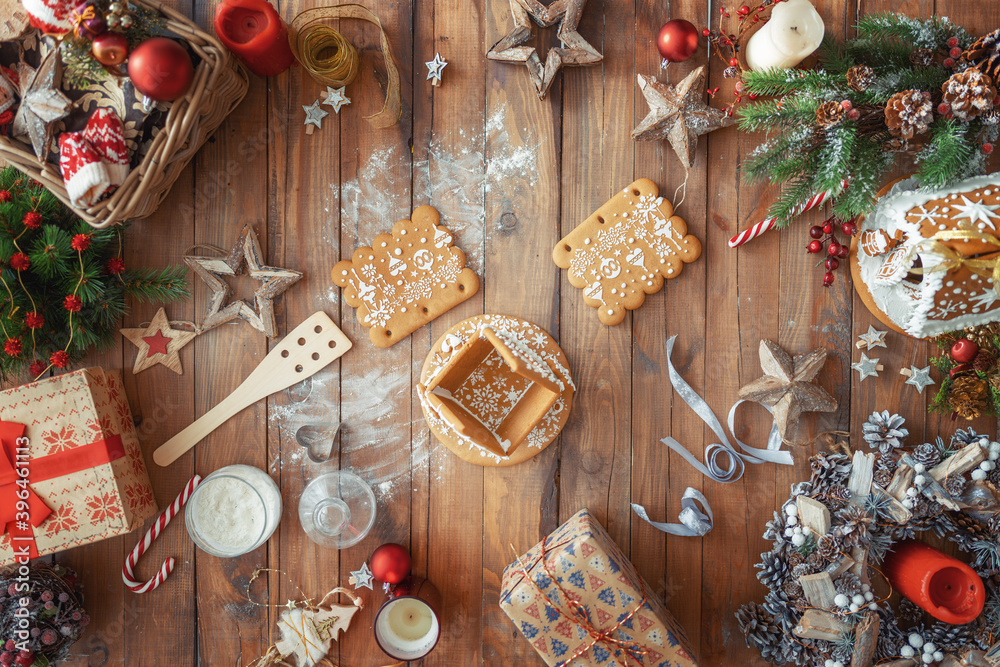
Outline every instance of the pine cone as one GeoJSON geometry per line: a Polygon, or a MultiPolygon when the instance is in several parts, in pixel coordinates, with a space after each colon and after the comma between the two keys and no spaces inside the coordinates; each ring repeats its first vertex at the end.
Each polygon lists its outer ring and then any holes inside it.
{"type": "Polygon", "coordinates": [[[826,559],[820,554],[818,550],[814,550],[808,557],[805,562],[816,572],[820,571],[826,564],[826,559]]]}
{"type": "Polygon", "coordinates": [[[967,480],[963,475],[957,474],[959,475],[951,475],[947,477],[944,486],[947,493],[954,498],[960,497],[967,485],[967,480]]]}
{"type": "Polygon", "coordinates": [[[791,580],[798,581],[799,577],[815,573],[815,569],[807,563],[803,562],[795,566],[791,569],[791,580]]]}
{"type": "Polygon", "coordinates": [[[757,573],[757,577],[760,582],[772,590],[780,587],[788,577],[789,572],[789,568],[785,560],[773,552],[765,552],[762,556],[762,562],[754,566],[762,571],[757,573]]]}
{"type": "Polygon", "coordinates": [[[805,562],[806,558],[801,552],[797,551],[791,551],[787,557],[786,561],[789,568],[793,568],[805,562]]]}
{"type": "Polygon", "coordinates": [[[905,139],[898,137],[894,137],[883,142],[882,147],[883,150],[888,153],[904,152],[909,149],[909,144],[905,139]]]}
{"type": "Polygon", "coordinates": [[[864,92],[873,82],[875,77],[873,68],[863,64],[859,64],[851,67],[847,70],[846,75],[847,83],[850,88],[858,92],[864,92]]]}
{"type": "Polygon", "coordinates": [[[943,101],[950,105],[951,111],[956,118],[963,121],[968,121],[977,117],[982,113],[991,109],[997,92],[993,86],[991,78],[977,69],[971,68],[961,72],[955,73],[942,85],[943,101]]]}
{"type": "Polygon", "coordinates": [[[911,458],[916,462],[922,464],[929,469],[939,464],[941,460],[941,454],[937,447],[934,443],[924,443],[915,448],[911,454],[911,458]]]}
{"type": "Polygon", "coordinates": [[[776,625],[774,617],[770,614],[759,604],[755,602],[751,602],[739,608],[736,614],[739,629],[745,635],[748,646],[768,647],[768,651],[783,640],[783,631],[776,625]]]}
{"type": "Polygon", "coordinates": [[[850,572],[845,572],[834,582],[836,591],[849,597],[860,594],[862,590],[861,580],[857,575],[850,572]]]}
{"type": "Polygon", "coordinates": [[[851,547],[868,541],[871,519],[864,510],[856,505],[852,504],[837,513],[837,518],[841,523],[835,530],[842,540],[845,547],[851,547]]]}
{"type": "Polygon", "coordinates": [[[891,414],[886,410],[881,413],[875,411],[863,425],[863,438],[872,449],[878,448],[883,455],[889,453],[894,449],[902,446],[902,439],[908,435],[908,430],[903,427],[905,420],[897,414],[891,414]]]}
{"type": "Polygon", "coordinates": [[[842,105],[838,102],[832,101],[826,101],[820,105],[816,110],[816,120],[818,125],[823,128],[828,128],[838,124],[846,117],[846,111],[842,105]]]}
{"type": "Polygon", "coordinates": [[[874,471],[873,479],[874,483],[883,488],[886,488],[891,481],[895,473],[887,467],[883,466],[879,466],[874,471]]]}
{"type": "Polygon", "coordinates": [[[963,330],[964,337],[975,343],[981,350],[993,347],[993,339],[1000,336],[1000,324],[995,322],[981,325],[968,327],[963,330]]]}
{"type": "Polygon", "coordinates": [[[947,515],[956,528],[953,532],[960,532],[967,536],[970,543],[974,541],[987,541],[996,542],[996,537],[995,530],[985,523],[965,514],[958,512],[952,512],[947,515]]]}
{"type": "Polygon", "coordinates": [[[993,369],[997,361],[996,356],[986,349],[980,348],[976,356],[973,361],[973,369],[978,372],[987,373],[993,369]]]}
{"type": "Polygon", "coordinates": [[[981,619],[974,632],[974,640],[982,650],[986,650],[992,646],[996,639],[993,633],[993,624],[981,619]]]}
{"type": "Polygon", "coordinates": [[[917,90],[907,90],[895,94],[887,101],[885,109],[885,118],[888,129],[892,135],[909,140],[916,134],[926,133],[933,118],[933,104],[930,94],[917,90]]]}
{"type": "Polygon", "coordinates": [[[851,460],[843,454],[833,454],[821,453],[810,458],[811,475],[809,482],[813,491],[817,493],[824,493],[833,485],[843,482],[848,478],[851,468],[851,460]]]}
{"type": "Polygon", "coordinates": [[[1000,28],[980,38],[967,47],[960,58],[959,63],[965,63],[990,77],[995,81],[1000,80],[1000,28]]]}
{"type": "Polygon", "coordinates": [[[819,539],[815,553],[819,554],[825,561],[832,562],[840,557],[841,553],[840,544],[833,534],[828,534],[823,536],[819,539]]]}
{"type": "Polygon", "coordinates": [[[954,411],[960,416],[967,420],[971,420],[980,416],[987,408],[987,400],[989,396],[989,387],[986,381],[975,375],[965,375],[955,378],[951,385],[949,396],[949,400],[954,411]]]}
{"type": "Polygon", "coordinates": [[[898,620],[911,624],[915,624],[921,621],[924,615],[924,610],[913,602],[906,598],[901,599],[896,611],[896,616],[898,620]]]}
{"type": "Polygon", "coordinates": [[[974,635],[970,625],[950,625],[943,623],[937,623],[928,631],[921,634],[926,642],[932,642],[938,647],[944,650],[953,650],[958,649],[974,640],[974,635]]]}
{"type": "Polygon", "coordinates": [[[785,583],[782,588],[783,592],[792,600],[798,599],[804,595],[803,589],[800,583],[796,580],[791,580],[791,579],[785,583]]]}
{"type": "Polygon", "coordinates": [[[885,452],[880,452],[875,464],[877,467],[886,469],[893,474],[898,466],[898,460],[894,450],[890,450],[885,452]]]}
{"type": "Polygon", "coordinates": [[[928,67],[934,64],[934,53],[931,49],[925,48],[916,48],[909,56],[910,63],[916,66],[928,67]]]}

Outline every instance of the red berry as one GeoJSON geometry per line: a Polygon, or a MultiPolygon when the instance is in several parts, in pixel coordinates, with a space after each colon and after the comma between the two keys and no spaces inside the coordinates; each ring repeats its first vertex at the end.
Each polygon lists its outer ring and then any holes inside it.
{"type": "Polygon", "coordinates": [[[839,260],[831,256],[827,258],[824,263],[825,268],[831,271],[836,270],[839,266],[839,260]]]}
{"type": "Polygon", "coordinates": [[[11,357],[19,357],[23,349],[23,344],[21,340],[16,338],[8,338],[4,344],[4,350],[7,355],[11,357]]]}
{"type": "Polygon", "coordinates": [[[853,105],[851,101],[846,99],[842,100],[841,104],[842,108],[846,111],[850,111],[853,107],[853,105]]]}
{"type": "Polygon", "coordinates": [[[941,115],[946,115],[951,112],[950,104],[946,102],[941,102],[937,108],[937,112],[941,115]]]}
{"type": "Polygon", "coordinates": [[[70,360],[68,353],[64,350],[59,350],[50,355],[49,362],[50,360],[51,365],[57,368],[63,368],[67,366],[70,360]]]}
{"type": "Polygon", "coordinates": [[[81,252],[85,251],[89,246],[91,242],[90,234],[81,233],[74,236],[71,242],[71,247],[75,250],[81,252]]]}
{"type": "Polygon", "coordinates": [[[832,272],[826,272],[823,277],[823,287],[830,287],[834,283],[835,277],[832,272]]]}
{"type": "Polygon", "coordinates": [[[43,327],[45,322],[44,317],[41,313],[35,312],[34,311],[26,314],[25,321],[27,326],[32,329],[37,329],[43,327]]]}
{"type": "Polygon", "coordinates": [[[106,270],[109,275],[118,275],[125,271],[125,265],[123,260],[119,257],[111,257],[106,264],[106,270]]]}
{"type": "Polygon", "coordinates": [[[840,250],[837,255],[839,259],[845,259],[849,256],[850,252],[850,245],[841,245],[840,250]]]}
{"type": "Polygon", "coordinates": [[[35,211],[29,211],[22,217],[22,222],[26,228],[33,229],[37,229],[42,223],[43,218],[42,218],[41,214],[35,211]]]}
{"type": "Polygon", "coordinates": [[[731,58],[729,62],[730,66],[735,67],[739,66],[738,65],[738,60],[735,58],[731,58]]]}
{"type": "Polygon", "coordinates": [[[36,360],[29,365],[29,373],[33,378],[37,378],[39,376],[45,371],[47,367],[45,363],[41,361],[36,360]]]}
{"type": "Polygon", "coordinates": [[[750,13],[750,7],[746,5],[744,5],[739,8],[738,12],[741,14],[746,15],[750,13]]]}
{"type": "Polygon", "coordinates": [[[8,639],[6,642],[4,647],[6,651],[14,651],[16,647],[16,642],[12,639],[8,639]]]}
{"type": "Polygon", "coordinates": [[[823,233],[828,235],[833,232],[833,222],[828,221],[823,224],[822,231],[823,233]]]}
{"type": "Polygon", "coordinates": [[[823,234],[823,229],[819,226],[812,226],[809,231],[810,237],[814,239],[818,239],[822,238],[823,234]]]}
{"type": "Polygon", "coordinates": [[[16,271],[23,271],[28,269],[31,263],[30,258],[22,252],[16,252],[11,258],[9,263],[12,269],[16,271]]]}
{"type": "Polygon", "coordinates": [[[755,93],[750,93],[748,96],[748,98],[752,101],[757,99],[758,97],[759,96],[755,93]]]}
{"type": "Polygon", "coordinates": [[[708,37],[710,36],[711,32],[708,28],[706,28],[702,30],[702,35],[707,38],[708,37]]]}
{"type": "Polygon", "coordinates": [[[807,246],[807,252],[814,254],[821,252],[822,248],[822,243],[818,240],[812,240],[807,246]]]}
{"type": "Polygon", "coordinates": [[[13,664],[14,658],[14,654],[8,651],[4,651],[6,652],[0,653],[0,664],[5,665],[9,665],[13,664]]]}
{"type": "Polygon", "coordinates": [[[958,38],[953,36],[947,40],[947,45],[949,48],[953,48],[958,46],[958,38]]]}
{"type": "Polygon", "coordinates": [[[955,64],[955,60],[953,58],[949,57],[943,61],[943,65],[944,67],[949,69],[953,68],[955,64]]]}
{"type": "Polygon", "coordinates": [[[949,56],[956,59],[960,57],[962,53],[961,49],[957,47],[952,47],[949,52],[949,56]]]}
{"type": "Polygon", "coordinates": [[[845,235],[852,236],[857,232],[857,224],[853,221],[847,221],[842,224],[842,230],[845,235]]]}
{"type": "Polygon", "coordinates": [[[741,80],[742,81],[737,81],[734,87],[737,92],[741,92],[744,90],[745,86],[744,82],[741,80]]]}
{"type": "Polygon", "coordinates": [[[82,300],[77,296],[72,294],[66,296],[64,299],[63,305],[66,310],[72,312],[79,312],[82,307],[82,300]]]}
{"type": "Polygon", "coordinates": [[[31,667],[34,662],[34,657],[30,653],[28,657],[24,657],[22,651],[22,655],[20,655],[14,660],[14,664],[18,667],[31,667]]]}
{"type": "Polygon", "coordinates": [[[983,144],[982,149],[983,153],[987,155],[991,154],[994,148],[993,144],[987,142],[983,144]]]}
{"type": "Polygon", "coordinates": [[[7,203],[12,201],[13,197],[9,191],[5,189],[0,190],[0,203],[7,203]]]}
{"type": "Polygon", "coordinates": [[[847,113],[847,117],[851,120],[858,120],[860,117],[860,111],[857,109],[852,109],[847,113]]]}
{"type": "Polygon", "coordinates": [[[50,645],[55,644],[58,638],[58,635],[55,630],[51,628],[44,630],[41,636],[42,643],[46,645],[50,645]]]}
{"type": "Polygon", "coordinates": [[[840,243],[835,240],[832,240],[827,247],[828,255],[833,256],[838,255],[842,247],[840,243]]]}

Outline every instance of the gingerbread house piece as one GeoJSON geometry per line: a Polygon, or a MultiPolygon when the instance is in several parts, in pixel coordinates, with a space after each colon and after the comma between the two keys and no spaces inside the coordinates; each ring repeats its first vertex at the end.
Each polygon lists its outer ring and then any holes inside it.
{"type": "Polygon", "coordinates": [[[425,386],[419,385],[418,390],[427,400],[430,407],[458,433],[499,457],[508,458],[535,427],[540,424],[559,397],[563,389],[550,363],[527,347],[500,331],[485,326],[457,350],[445,367],[425,386]],[[477,400],[482,385],[507,387],[516,400],[501,404],[477,400]]]}
{"type": "Polygon", "coordinates": [[[965,180],[945,188],[921,188],[914,178],[902,180],[892,185],[879,200],[874,211],[862,222],[852,258],[852,271],[856,288],[870,311],[884,323],[896,330],[921,339],[1000,319],[1000,282],[993,277],[1000,273],[1000,178],[999,172],[965,180]]]}

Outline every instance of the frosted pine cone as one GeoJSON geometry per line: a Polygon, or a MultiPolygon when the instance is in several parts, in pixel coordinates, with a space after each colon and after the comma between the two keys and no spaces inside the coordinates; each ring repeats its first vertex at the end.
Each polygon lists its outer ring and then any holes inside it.
{"type": "Polygon", "coordinates": [[[887,454],[894,449],[902,446],[902,441],[908,434],[908,430],[903,427],[905,420],[897,414],[891,414],[887,410],[880,413],[875,411],[863,426],[863,438],[872,449],[878,449],[883,454],[887,454]]]}
{"type": "Polygon", "coordinates": [[[874,471],[873,478],[873,482],[884,489],[889,484],[893,477],[893,471],[884,466],[879,466],[874,471]]]}
{"type": "Polygon", "coordinates": [[[955,498],[959,497],[965,489],[967,485],[967,479],[962,475],[950,475],[945,482],[945,489],[949,495],[955,498]]]}
{"type": "Polygon", "coordinates": [[[840,103],[833,101],[825,101],[816,110],[816,121],[819,126],[823,128],[829,128],[840,123],[846,117],[846,111],[840,103]]]}
{"type": "Polygon", "coordinates": [[[939,450],[934,443],[924,443],[915,448],[911,454],[911,456],[917,463],[921,463],[928,469],[932,468],[941,462],[941,455],[939,450]]]}
{"type": "Polygon", "coordinates": [[[916,134],[924,134],[933,120],[933,104],[930,94],[917,90],[907,90],[895,94],[887,102],[885,108],[885,116],[886,124],[891,134],[908,140],[913,138],[916,134]]]}
{"type": "Polygon", "coordinates": [[[839,577],[835,582],[835,588],[837,592],[852,597],[862,592],[860,577],[850,572],[846,572],[839,577]]]}
{"type": "Polygon", "coordinates": [[[897,619],[911,625],[920,622],[924,614],[924,610],[907,598],[901,598],[896,613],[897,619]]]}
{"type": "Polygon", "coordinates": [[[853,66],[847,70],[846,75],[847,83],[849,87],[858,92],[864,92],[874,81],[875,76],[872,68],[867,65],[860,64],[853,66]]]}
{"type": "Polygon", "coordinates": [[[894,137],[883,142],[882,147],[884,151],[889,153],[904,152],[909,149],[909,144],[905,139],[898,137],[894,137]]]}
{"type": "Polygon", "coordinates": [[[824,493],[833,485],[843,482],[848,478],[851,468],[851,460],[843,454],[831,454],[821,453],[810,458],[811,475],[809,482],[814,492],[819,493],[824,493]]]}
{"type": "Polygon", "coordinates": [[[845,547],[851,547],[869,541],[869,527],[871,519],[864,510],[856,505],[850,504],[837,514],[837,519],[842,522],[835,530],[842,540],[845,547]]]}
{"type": "Polygon", "coordinates": [[[801,552],[797,551],[791,551],[787,557],[786,561],[788,568],[793,568],[805,562],[806,558],[801,552]]]}
{"type": "Polygon", "coordinates": [[[757,577],[760,582],[771,589],[779,588],[787,578],[789,573],[789,567],[784,559],[772,552],[765,552],[762,556],[762,562],[754,566],[762,571],[757,573],[757,577]]]}
{"type": "Polygon", "coordinates": [[[821,537],[818,542],[816,552],[828,562],[832,562],[840,557],[840,545],[836,537],[831,534],[828,534],[821,537]]]}
{"type": "Polygon", "coordinates": [[[994,99],[997,93],[990,77],[971,67],[963,72],[954,73],[942,86],[943,101],[950,105],[951,111],[958,120],[968,121],[974,119],[984,112],[992,109],[994,99]]]}
{"type": "Polygon", "coordinates": [[[1000,28],[974,41],[963,53],[960,59],[960,63],[965,63],[972,67],[989,76],[995,81],[1000,80],[1000,28]]]}
{"type": "Polygon", "coordinates": [[[910,53],[909,59],[911,64],[918,66],[928,67],[934,64],[934,53],[931,49],[925,48],[919,48],[910,53]]]}

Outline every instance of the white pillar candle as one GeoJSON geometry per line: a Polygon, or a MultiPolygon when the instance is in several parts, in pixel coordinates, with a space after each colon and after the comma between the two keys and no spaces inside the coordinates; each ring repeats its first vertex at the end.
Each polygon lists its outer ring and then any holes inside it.
{"type": "Polygon", "coordinates": [[[745,59],[751,69],[757,71],[774,68],[790,68],[794,67],[819,47],[824,35],[825,29],[822,19],[809,0],[784,0],[774,4],[768,22],[751,36],[745,47],[745,59]]]}
{"type": "Polygon", "coordinates": [[[388,655],[399,660],[416,660],[426,655],[436,646],[440,633],[440,626],[436,615],[428,603],[416,597],[398,597],[386,603],[378,612],[374,623],[377,642],[388,655]]]}

